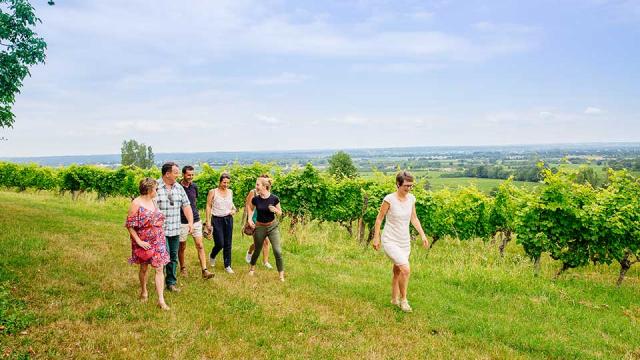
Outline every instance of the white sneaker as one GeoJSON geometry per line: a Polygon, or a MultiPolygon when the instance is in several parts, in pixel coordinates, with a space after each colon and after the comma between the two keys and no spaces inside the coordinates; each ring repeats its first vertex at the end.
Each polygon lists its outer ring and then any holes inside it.
{"type": "Polygon", "coordinates": [[[210,264],[210,266],[213,268],[215,268],[216,259],[211,257],[209,258],[210,264]]]}
{"type": "Polygon", "coordinates": [[[399,305],[401,310],[404,312],[412,312],[412,309],[407,300],[405,299],[406,300],[401,300],[399,305]]]}
{"type": "Polygon", "coordinates": [[[245,257],[245,261],[248,263],[252,262],[251,261],[252,253],[249,253],[248,250],[245,257]]]}
{"type": "Polygon", "coordinates": [[[391,302],[392,305],[396,306],[400,306],[400,302],[399,299],[392,299],[391,302]]]}
{"type": "Polygon", "coordinates": [[[268,269],[273,269],[273,266],[268,262],[263,263],[263,265],[268,269]]]}
{"type": "Polygon", "coordinates": [[[227,273],[231,274],[235,273],[234,272],[231,267],[226,267],[225,270],[227,273]]]}

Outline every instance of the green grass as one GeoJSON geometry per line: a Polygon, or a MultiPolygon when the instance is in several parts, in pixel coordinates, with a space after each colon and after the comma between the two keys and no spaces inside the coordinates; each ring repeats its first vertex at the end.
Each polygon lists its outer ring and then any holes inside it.
{"type": "MultiPolygon", "coordinates": [[[[468,177],[452,178],[433,177],[429,179],[432,191],[439,190],[445,188],[449,188],[454,189],[463,186],[476,186],[481,191],[488,193],[499,186],[504,180],[498,179],[470,178],[468,177]]],[[[539,183],[519,181],[514,181],[515,185],[523,187],[527,189],[533,189],[539,186],[539,183]]]]}
{"type": "MultiPolygon", "coordinates": [[[[638,269],[633,267],[621,288],[614,287],[618,267],[597,266],[570,271],[557,280],[551,280],[559,265],[545,257],[539,277],[534,276],[531,263],[516,244],[509,244],[504,259],[499,257],[496,245],[479,241],[461,242],[451,239],[440,241],[428,252],[415,246],[412,253],[412,276],[408,295],[415,312],[406,315],[389,304],[390,262],[381,254],[361,246],[342,229],[330,224],[308,224],[289,235],[286,220],[283,227],[287,282],[279,283],[276,272],[259,267],[255,277],[247,277],[243,254],[250,241],[235,231],[233,259],[236,275],[227,275],[218,267],[214,280],[201,281],[192,240],[187,249],[190,274],[178,280],[184,291],[165,294],[172,311],[163,313],[153,305],[156,299],[150,279],[150,302],[138,303],[137,268],[126,263],[131,248],[123,224],[128,202],[122,198],[98,203],[85,197],[76,202],[50,194],[0,192],[0,280],[6,295],[22,304],[15,314],[26,322],[20,332],[0,334],[0,353],[13,358],[294,358],[371,358],[375,359],[412,358],[640,358],[640,285],[638,269]]],[[[208,252],[213,244],[206,242],[208,252]]]]}
{"type": "MultiPolygon", "coordinates": [[[[440,176],[449,173],[444,171],[437,171],[417,170],[412,172],[415,176],[422,177],[426,176],[428,181],[431,186],[431,190],[437,191],[446,188],[454,189],[459,187],[470,186],[476,186],[481,191],[488,194],[505,180],[499,179],[489,179],[481,178],[463,177],[449,178],[440,176]]],[[[528,189],[532,189],[536,188],[541,184],[534,182],[514,181],[515,185],[528,189]]],[[[375,174],[372,172],[360,172],[360,175],[364,178],[372,178],[375,174]]]]}

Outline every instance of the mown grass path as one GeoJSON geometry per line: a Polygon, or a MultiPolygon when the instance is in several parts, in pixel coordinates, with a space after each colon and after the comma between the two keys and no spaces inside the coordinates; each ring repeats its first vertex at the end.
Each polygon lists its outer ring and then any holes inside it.
{"type": "MultiPolygon", "coordinates": [[[[247,276],[243,256],[250,239],[240,236],[239,225],[234,234],[234,275],[225,274],[218,266],[214,280],[201,281],[192,241],[188,245],[189,276],[178,280],[184,291],[165,295],[172,310],[166,314],[157,310],[151,280],[149,303],[138,303],[137,267],[128,265],[129,242],[123,223],[128,201],[121,199],[98,202],[82,198],[77,201],[49,194],[0,192],[0,281],[13,299],[24,300],[25,314],[35,316],[24,334],[0,334],[1,354],[16,358],[226,358],[360,358],[383,359],[422,358],[640,358],[640,286],[637,269],[632,269],[622,287],[615,288],[616,267],[591,267],[573,271],[554,282],[552,275],[558,265],[545,258],[540,276],[533,275],[531,263],[513,243],[502,260],[495,245],[451,240],[441,241],[428,253],[417,246],[413,248],[410,299],[415,312],[406,315],[389,304],[390,263],[382,254],[364,248],[346,236],[346,232],[334,225],[308,225],[289,235],[286,220],[283,226],[287,282],[279,283],[275,270],[258,269],[255,278],[247,276]]],[[[206,246],[209,252],[213,244],[208,240],[206,246]]]]}

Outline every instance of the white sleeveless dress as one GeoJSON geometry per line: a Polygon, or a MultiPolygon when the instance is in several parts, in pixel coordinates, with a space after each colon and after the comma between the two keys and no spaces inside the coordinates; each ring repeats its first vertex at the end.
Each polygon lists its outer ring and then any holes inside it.
{"type": "Polygon", "coordinates": [[[411,246],[410,248],[410,230],[409,226],[413,208],[416,200],[412,194],[407,194],[407,199],[403,202],[399,201],[396,193],[392,193],[385,196],[384,201],[388,202],[390,207],[386,215],[386,219],[383,231],[381,237],[382,246],[385,253],[396,265],[408,265],[411,246]]]}

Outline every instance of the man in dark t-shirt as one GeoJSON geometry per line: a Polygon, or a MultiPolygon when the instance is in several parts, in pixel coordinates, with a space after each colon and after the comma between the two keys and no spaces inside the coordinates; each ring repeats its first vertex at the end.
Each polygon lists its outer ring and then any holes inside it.
{"type": "MultiPolygon", "coordinates": [[[[182,178],[180,182],[186,193],[189,199],[193,214],[193,230],[192,234],[196,247],[202,271],[203,278],[208,279],[215,275],[207,270],[207,266],[206,257],[203,244],[203,229],[202,224],[197,206],[198,189],[197,185],[193,183],[194,173],[194,166],[188,165],[183,167],[182,172],[182,178]]],[[[178,255],[181,275],[186,275],[185,251],[186,247],[186,241],[189,235],[187,218],[181,210],[181,220],[180,245],[178,255]]]]}

